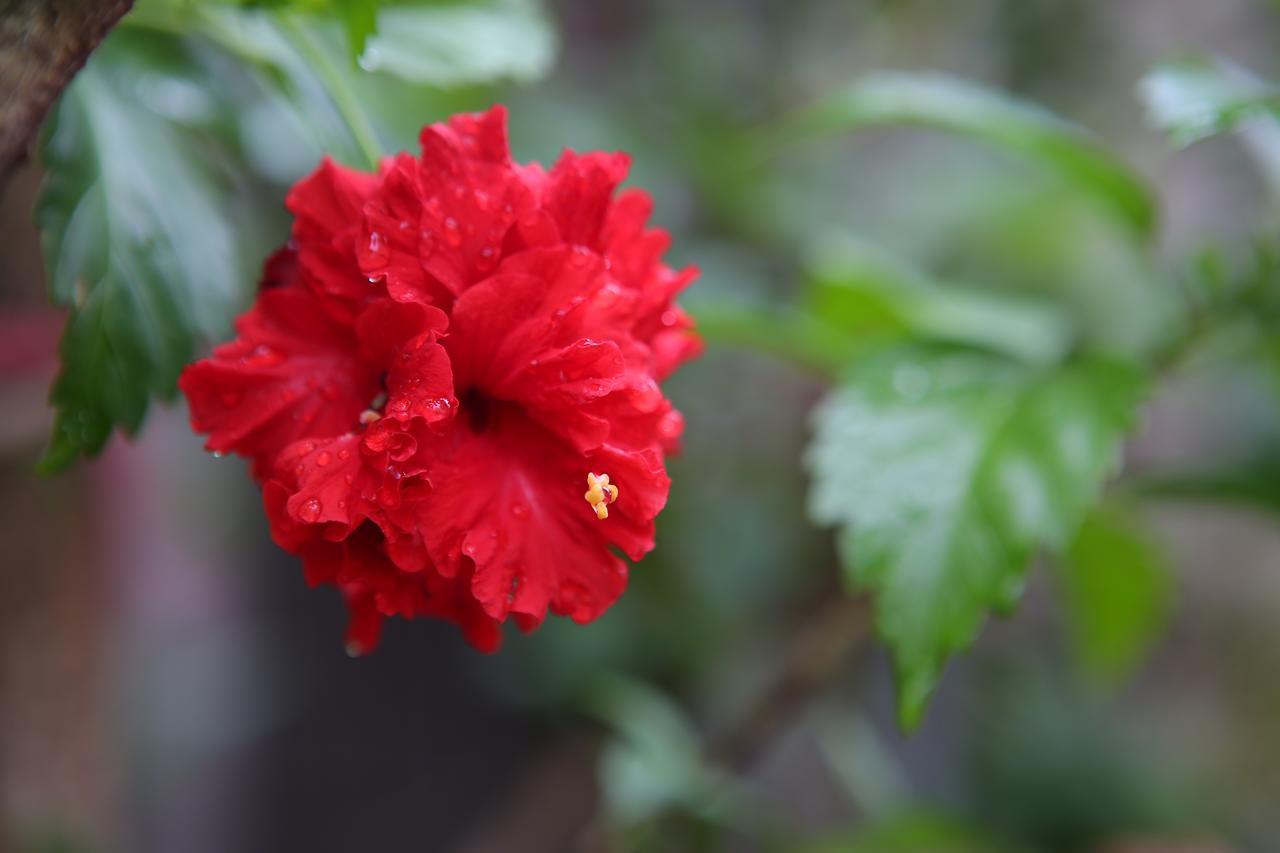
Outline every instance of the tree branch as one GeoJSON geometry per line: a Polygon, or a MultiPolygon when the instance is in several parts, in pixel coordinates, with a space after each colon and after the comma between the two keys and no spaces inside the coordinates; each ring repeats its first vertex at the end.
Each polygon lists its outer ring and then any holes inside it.
{"type": "Polygon", "coordinates": [[[15,166],[27,158],[31,143],[50,108],[105,35],[133,5],[133,0],[0,0],[0,182],[4,181],[15,166]]]}

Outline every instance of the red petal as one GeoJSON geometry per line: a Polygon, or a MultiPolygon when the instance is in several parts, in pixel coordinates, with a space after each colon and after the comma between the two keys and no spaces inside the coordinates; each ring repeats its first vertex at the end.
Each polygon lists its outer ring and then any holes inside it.
{"type": "Polygon", "coordinates": [[[342,302],[355,309],[374,290],[355,262],[354,244],[362,232],[362,209],[380,182],[378,177],[343,167],[326,157],[316,171],[296,184],[286,197],[286,206],[295,217],[292,235],[307,282],[319,291],[339,298],[341,302],[328,307],[340,312],[342,302]]]}
{"type": "Polygon", "coordinates": [[[238,339],[215,349],[211,357],[187,367],[178,381],[189,402],[193,429],[210,434],[205,447],[216,452],[235,452],[255,459],[255,472],[260,478],[268,471],[275,457],[287,444],[302,438],[324,439],[350,430],[379,387],[375,370],[359,359],[354,335],[328,317],[313,294],[295,285],[286,285],[262,291],[254,308],[237,320],[238,339]]]}
{"type": "Polygon", "coordinates": [[[453,445],[429,472],[433,487],[423,504],[422,523],[433,560],[442,573],[461,575],[468,564],[476,566],[471,590],[490,618],[504,619],[509,612],[521,613],[534,620],[542,619],[548,606],[581,622],[592,621],[626,588],[626,566],[610,549],[617,543],[636,558],[652,547],[652,518],[665,495],[666,480],[656,453],[648,458],[629,459],[610,449],[597,456],[584,456],[553,437],[514,407],[496,407],[483,433],[456,430],[453,445]],[[612,466],[619,474],[620,495],[607,520],[600,521],[584,498],[587,471],[602,470],[599,465],[612,466]]]}

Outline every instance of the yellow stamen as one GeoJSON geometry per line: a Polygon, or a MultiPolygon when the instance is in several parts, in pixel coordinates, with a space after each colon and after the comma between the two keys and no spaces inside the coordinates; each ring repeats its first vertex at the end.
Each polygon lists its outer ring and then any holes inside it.
{"type": "Polygon", "coordinates": [[[594,510],[598,519],[603,520],[608,517],[608,504],[612,503],[617,500],[619,492],[617,486],[610,484],[610,479],[608,473],[597,476],[593,473],[587,473],[587,483],[589,488],[584,497],[594,510]]]}

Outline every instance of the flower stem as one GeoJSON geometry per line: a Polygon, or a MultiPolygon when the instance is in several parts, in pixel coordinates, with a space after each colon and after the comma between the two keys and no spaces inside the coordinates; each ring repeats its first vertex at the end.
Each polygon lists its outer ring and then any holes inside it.
{"type": "Polygon", "coordinates": [[[382,147],[371,123],[349,82],[311,30],[293,14],[280,14],[277,19],[280,30],[310,64],[323,83],[334,106],[345,123],[368,168],[376,171],[382,154],[382,147]]]}

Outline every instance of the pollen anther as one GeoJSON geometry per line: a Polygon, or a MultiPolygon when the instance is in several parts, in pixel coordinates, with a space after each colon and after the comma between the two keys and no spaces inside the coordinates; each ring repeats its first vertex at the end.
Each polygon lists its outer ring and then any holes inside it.
{"type": "Polygon", "coordinates": [[[587,479],[588,489],[584,497],[594,510],[598,519],[603,520],[608,517],[608,504],[612,503],[617,500],[619,492],[617,486],[610,483],[609,475],[605,473],[598,476],[593,473],[587,473],[587,479]]]}

